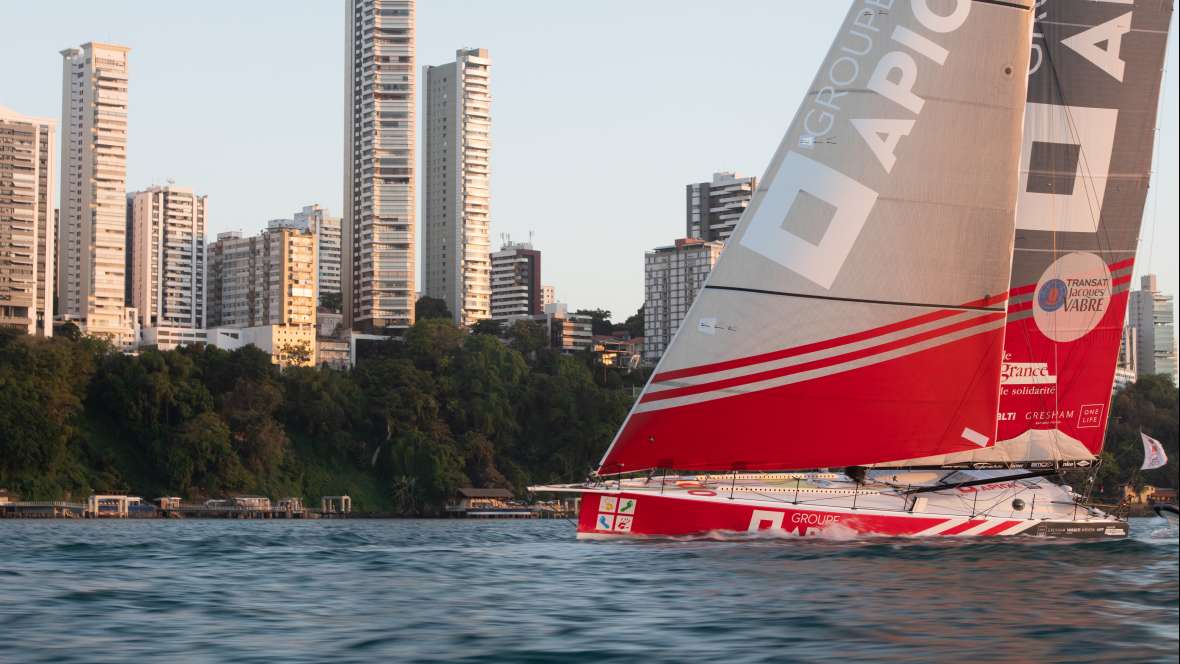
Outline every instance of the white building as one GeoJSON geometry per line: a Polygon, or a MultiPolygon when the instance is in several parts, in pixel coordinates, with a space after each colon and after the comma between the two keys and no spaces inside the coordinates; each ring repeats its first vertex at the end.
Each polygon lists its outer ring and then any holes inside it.
{"type": "Polygon", "coordinates": [[[732,172],[716,172],[710,182],[693,183],[686,186],[686,232],[688,238],[710,241],[726,241],[750,202],[757,185],[756,177],[744,177],[732,172]]]}
{"type": "Polygon", "coordinates": [[[511,317],[541,314],[543,310],[541,278],[541,252],[535,249],[528,243],[514,243],[509,241],[504,244],[500,251],[491,254],[492,285],[491,302],[491,316],[493,320],[504,321],[511,317]]]}
{"type": "Polygon", "coordinates": [[[519,320],[530,320],[542,326],[545,330],[548,347],[565,352],[575,352],[593,349],[592,319],[588,316],[569,312],[566,303],[552,303],[544,306],[541,314],[511,317],[506,323],[509,327],[519,320]]]}
{"type": "Polygon", "coordinates": [[[426,295],[445,301],[457,324],[468,326],[491,316],[491,281],[489,228],[490,82],[490,59],[486,49],[464,49],[456,52],[456,61],[443,65],[425,67],[426,91],[423,104],[426,124],[423,155],[424,289],[426,295]]]}
{"type": "Polygon", "coordinates": [[[555,287],[551,285],[542,285],[541,290],[541,299],[542,307],[547,305],[556,303],[557,301],[555,287]]]}
{"type": "Polygon", "coordinates": [[[209,328],[206,333],[207,344],[227,350],[233,350],[252,345],[270,355],[272,363],[282,366],[315,366],[317,362],[317,346],[314,326],[286,325],[264,325],[245,328],[209,328]]]}
{"type": "Polygon", "coordinates": [[[1170,375],[1175,383],[1177,379],[1177,353],[1174,318],[1174,297],[1159,292],[1156,274],[1141,277],[1141,289],[1130,293],[1128,309],[1128,325],[1134,332],[1134,347],[1136,355],[1136,371],[1139,376],[1162,374],[1170,375]]]}
{"type": "Polygon", "coordinates": [[[125,299],[126,245],[126,198],[125,194],[128,92],[128,47],[93,42],[63,51],[63,99],[61,137],[60,215],[57,244],[59,315],[77,321],[87,334],[103,337],[126,349],[136,344],[135,315],[127,310],[125,299]]]}
{"type": "Polygon", "coordinates": [[[271,220],[268,227],[287,226],[314,233],[317,244],[317,303],[320,293],[341,293],[341,219],[330,215],[329,211],[316,204],[312,204],[293,214],[292,220],[271,220]]]}
{"type": "Polygon", "coordinates": [[[402,330],[413,324],[415,298],[415,159],[416,121],[415,0],[346,0],[346,88],[344,208],[342,235],[342,282],[345,319],[352,328],[368,333],[402,330]]]}
{"type": "Polygon", "coordinates": [[[1116,391],[1134,383],[1137,377],[1137,336],[1133,327],[1128,324],[1123,329],[1116,365],[1113,388],[1116,391]]]}
{"type": "Polygon", "coordinates": [[[55,233],[54,220],[54,192],[56,172],[54,154],[55,120],[20,115],[0,106],[0,248],[0,328],[16,329],[31,335],[53,336],[53,323],[55,233]]]}
{"type": "Polygon", "coordinates": [[[129,269],[131,273],[131,303],[137,309],[139,323],[143,330],[160,327],[178,330],[197,330],[205,327],[206,248],[207,197],[195,194],[191,189],[170,185],[154,187],[128,195],[131,233],[129,240],[129,269]]]}
{"type": "Polygon", "coordinates": [[[680,326],[698,292],[715,264],[724,246],[722,242],[693,239],[682,239],[670,246],[659,247],[645,254],[644,362],[652,364],[657,362],[680,326]]]}

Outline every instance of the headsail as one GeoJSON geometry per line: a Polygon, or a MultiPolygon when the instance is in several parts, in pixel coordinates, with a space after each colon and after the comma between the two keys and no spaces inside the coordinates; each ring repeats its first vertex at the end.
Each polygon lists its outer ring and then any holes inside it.
{"type": "Polygon", "coordinates": [[[872,463],[979,448],[993,442],[1006,299],[1010,267],[1022,116],[1026,91],[1032,0],[858,0],[850,11],[807,96],[708,281],[598,469],[601,475],[660,467],[694,470],[807,468],[872,463]]]}
{"type": "Polygon", "coordinates": [[[1162,68],[1174,3],[1160,0],[1110,0],[1100,1],[1042,0],[1037,7],[1024,134],[1013,265],[996,445],[985,450],[922,460],[915,463],[1087,463],[1101,450],[1149,177],[1162,68]]]}

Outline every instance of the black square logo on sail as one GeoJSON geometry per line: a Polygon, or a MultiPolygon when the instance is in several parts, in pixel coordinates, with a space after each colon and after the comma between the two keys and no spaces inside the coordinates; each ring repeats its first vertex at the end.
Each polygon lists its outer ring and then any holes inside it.
{"type": "Polygon", "coordinates": [[[1080,145],[1034,141],[1031,147],[1027,192],[1072,196],[1077,176],[1080,153],[1080,145]]]}

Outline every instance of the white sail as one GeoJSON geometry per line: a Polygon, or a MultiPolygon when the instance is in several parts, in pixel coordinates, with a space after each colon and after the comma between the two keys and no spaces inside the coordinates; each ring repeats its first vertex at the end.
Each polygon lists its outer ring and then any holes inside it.
{"type": "Polygon", "coordinates": [[[777,469],[866,464],[987,447],[994,441],[998,375],[1012,248],[1022,115],[1026,91],[1033,0],[861,0],[854,3],[811,88],[705,286],[600,467],[603,474],[657,467],[688,469],[777,469]]]}

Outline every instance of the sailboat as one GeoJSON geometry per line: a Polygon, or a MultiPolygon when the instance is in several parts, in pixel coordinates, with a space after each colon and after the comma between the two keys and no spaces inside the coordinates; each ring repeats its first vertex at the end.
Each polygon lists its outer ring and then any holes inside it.
{"type": "Polygon", "coordinates": [[[1094,468],[1101,450],[1150,168],[1154,122],[1173,2],[1157,0],[856,0],[751,201],[675,336],[596,470],[583,483],[532,487],[532,491],[580,494],[578,537],[692,536],[729,532],[808,536],[997,536],[1125,537],[1127,522],[1084,503],[1084,491],[1051,481],[1065,468],[1094,468]]]}

